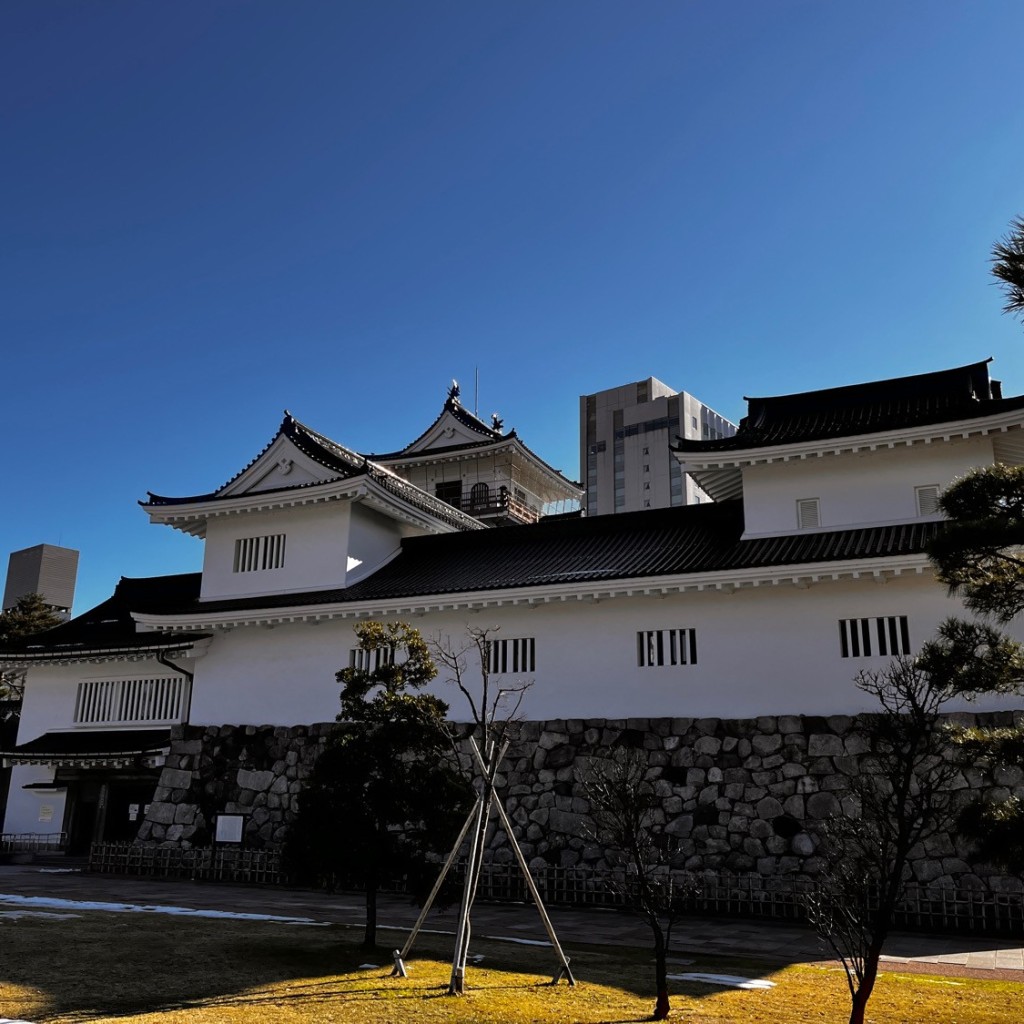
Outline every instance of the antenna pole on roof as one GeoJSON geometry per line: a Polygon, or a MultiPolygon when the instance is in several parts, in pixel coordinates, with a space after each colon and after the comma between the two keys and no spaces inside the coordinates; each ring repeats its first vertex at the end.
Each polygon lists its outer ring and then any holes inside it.
{"type": "Polygon", "coordinates": [[[478,401],[479,389],[479,369],[477,365],[475,369],[474,404],[474,416],[479,417],[479,405],[478,401]]]}

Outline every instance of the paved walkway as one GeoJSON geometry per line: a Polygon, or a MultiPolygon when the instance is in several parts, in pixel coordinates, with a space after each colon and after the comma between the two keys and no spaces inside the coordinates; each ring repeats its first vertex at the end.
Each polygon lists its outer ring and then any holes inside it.
{"type": "MultiPolygon", "coordinates": [[[[55,897],[68,900],[170,905],[189,908],[304,917],[360,927],[364,919],[360,894],[328,894],[303,890],[89,874],[42,868],[37,865],[0,865],[0,912],[4,895],[55,897]]],[[[813,962],[828,959],[812,932],[797,925],[726,918],[691,918],[679,924],[672,948],[677,955],[756,956],[779,962],[813,962]]],[[[1024,942],[1012,940],[897,932],[887,943],[885,960],[891,968],[935,969],[944,973],[998,972],[1002,978],[1024,982],[1024,942]]],[[[631,946],[648,944],[647,928],[633,916],[616,910],[553,908],[549,911],[557,934],[562,944],[585,943],[631,946]]],[[[535,907],[521,905],[478,904],[473,913],[474,934],[481,938],[501,937],[540,941],[547,939],[535,907]]],[[[417,915],[417,909],[398,897],[379,898],[379,927],[410,928],[417,915]]],[[[424,927],[434,931],[453,931],[457,910],[432,911],[424,927]]]]}

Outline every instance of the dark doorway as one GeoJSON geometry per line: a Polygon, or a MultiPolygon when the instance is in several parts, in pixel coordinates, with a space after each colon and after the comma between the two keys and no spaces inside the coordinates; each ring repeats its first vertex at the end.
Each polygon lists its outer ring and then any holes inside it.
{"type": "Polygon", "coordinates": [[[102,839],[109,842],[129,842],[135,839],[145,814],[145,810],[153,796],[154,786],[152,782],[117,783],[112,781],[109,785],[109,794],[102,839]]]}
{"type": "Polygon", "coordinates": [[[95,832],[100,809],[101,786],[99,782],[88,782],[80,781],[69,785],[67,795],[68,804],[66,810],[67,854],[74,856],[81,856],[88,853],[90,845],[95,840],[95,832]]]}
{"type": "Polygon", "coordinates": [[[58,771],[58,782],[68,785],[64,829],[67,834],[67,853],[76,856],[87,855],[92,842],[129,842],[134,840],[145,816],[147,806],[152,800],[159,776],[159,769],[153,771],[139,770],[120,773],[107,771],[69,770],[58,771]]]}

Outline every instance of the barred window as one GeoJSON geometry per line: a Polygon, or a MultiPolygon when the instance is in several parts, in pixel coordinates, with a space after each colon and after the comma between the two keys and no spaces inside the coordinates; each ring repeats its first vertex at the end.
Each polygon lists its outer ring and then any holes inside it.
{"type": "Polygon", "coordinates": [[[235,539],[233,571],[238,573],[283,568],[285,556],[285,534],[279,534],[235,539]]]}
{"type": "Polygon", "coordinates": [[[940,511],[939,504],[939,489],[937,485],[915,486],[915,495],[918,515],[923,517],[938,515],[940,511]]]}
{"type": "Polygon", "coordinates": [[[910,642],[907,616],[888,616],[839,620],[840,648],[842,658],[906,655],[910,653],[910,642]]]}
{"type": "Polygon", "coordinates": [[[370,649],[356,648],[350,650],[349,659],[349,668],[369,673],[377,672],[380,668],[396,663],[396,652],[390,646],[370,649]]]}
{"type": "Polygon", "coordinates": [[[641,631],[637,632],[637,663],[639,667],[650,667],[672,665],[692,665],[697,663],[696,631],[692,628],[669,629],[641,631]]]}
{"type": "Polygon", "coordinates": [[[488,660],[488,669],[491,674],[510,672],[535,672],[535,639],[531,637],[494,640],[489,641],[488,660]]]}
{"type": "Polygon", "coordinates": [[[107,681],[93,680],[78,683],[73,718],[74,724],[111,724],[118,725],[144,723],[181,722],[188,688],[181,677],[169,678],[132,679],[107,681]]]}

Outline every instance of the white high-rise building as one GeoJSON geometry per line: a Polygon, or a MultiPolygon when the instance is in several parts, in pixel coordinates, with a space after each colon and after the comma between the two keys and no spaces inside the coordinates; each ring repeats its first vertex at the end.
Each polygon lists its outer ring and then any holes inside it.
{"type": "Polygon", "coordinates": [[[678,459],[672,455],[671,445],[680,437],[690,440],[714,440],[735,435],[736,426],[688,393],[675,391],[654,377],[580,397],[581,478],[585,488],[585,510],[590,515],[693,504],[711,500],[680,468],[678,459]]]}

